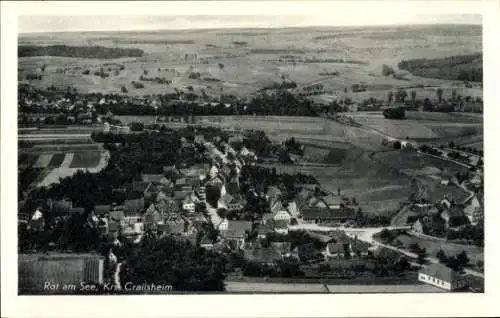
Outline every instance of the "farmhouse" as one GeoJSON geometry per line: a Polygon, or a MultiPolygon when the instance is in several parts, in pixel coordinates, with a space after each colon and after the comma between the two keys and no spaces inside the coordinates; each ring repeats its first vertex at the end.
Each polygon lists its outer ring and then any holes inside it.
{"type": "Polygon", "coordinates": [[[337,209],[323,208],[307,208],[302,209],[302,217],[304,221],[308,222],[323,223],[330,222],[334,222],[343,223],[355,219],[355,212],[352,208],[346,207],[341,207],[337,209]]]}
{"type": "Polygon", "coordinates": [[[460,275],[456,272],[450,268],[441,264],[432,264],[420,270],[418,276],[418,280],[425,283],[447,290],[451,291],[459,289],[465,287],[467,283],[463,276],[460,275]]]}

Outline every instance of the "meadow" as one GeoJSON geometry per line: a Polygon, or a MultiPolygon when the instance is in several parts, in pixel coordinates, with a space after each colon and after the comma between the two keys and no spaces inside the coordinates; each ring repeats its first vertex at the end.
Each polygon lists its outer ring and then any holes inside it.
{"type": "Polygon", "coordinates": [[[464,96],[482,96],[482,88],[477,84],[467,87],[463,82],[416,76],[397,68],[402,60],[444,58],[454,55],[474,54],[482,51],[481,27],[471,26],[415,26],[410,27],[363,28],[326,28],[243,30],[224,32],[220,30],[192,30],[114,33],[110,32],[72,34],[24,35],[19,36],[19,45],[48,45],[61,44],[77,46],[99,46],[120,49],[138,49],[144,52],[143,56],[112,59],[98,59],[45,56],[23,57],[19,59],[19,79],[40,87],[54,86],[64,88],[72,86],[83,92],[120,93],[122,86],[126,87],[130,95],[163,94],[192,86],[194,93],[200,95],[202,89],[209,97],[216,97],[223,93],[247,98],[263,87],[282,82],[283,77],[298,83],[297,91],[312,83],[322,83],[328,96],[345,96],[344,89],[348,88],[347,96],[356,102],[371,97],[385,100],[388,91],[399,87],[416,89],[417,98],[435,97],[435,86],[443,87],[445,98],[454,90],[464,96]],[[140,76],[167,78],[172,84],[144,82],[144,89],[135,89],[131,82],[140,80],[140,76]],[[381,69],[384,63],[396,70],[397,76],[384,76],[381,69]],[[368,88],[366,92],[353,93],[350,88],[356,84],[364,84],[368,88]],[[28,74],[42,75],[42,79],[26,79],[28,74]],[[93,75],[102,69],[110,76],[104,77],[93,75]],[[190,78],[190,73],[200,73],[199,78],[190,78]],[[323,76],[319,74],[338,74],[334,76],[323,76]],[[117,69],[113,63],[124,67],[117,69]],[[88,75],[82,75],[85,70],[89,70],[88,75]]]}

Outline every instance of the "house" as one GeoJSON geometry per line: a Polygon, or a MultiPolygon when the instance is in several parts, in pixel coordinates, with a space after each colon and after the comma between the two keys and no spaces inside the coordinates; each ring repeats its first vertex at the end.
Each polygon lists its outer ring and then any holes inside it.
{"type": "Polygon", "coordinates": [[[337,209],[323,208],[312,208],[306,207],[302,209],[302,217],[303,221],[307,222],[324,223],[343,223],[355,219],[356,215],[355,211],[349,207],[341,207],[337,209]]]}
{"type": "Polygon", "coordinates": [[[467,218],[465,218],[463,207],[459,205],[455,205],[448,209],[445,209],[441,214],[441,219],[445,220],[445,224],[446,228],[453,227],[462,226],[460,225],[466,224],[467,218]]]}
{"type": "Polygon", "coordinates": [[[83,207],[72,207],[70,210],[70,214],[84,214],[85,210],[83,207]]]}
{"type": "Polygon", "coordinates": [[[186,196],[182,202],[182,206],[183,210],[189,213],[194,213],[195,211],[195,206],[196,204],[194,196],[191,192],[190,194],[186,195],[186,196]]]}
{"type": "Polygon", "coordinates": [[[288,228],[289,222],[285,220],[273,220],[273,227],[275,232],[285,235],[288,234],[288,228]]]}
{"type": "Polygon", "coordinates": [[[178,217],[170,217],[162,223],[158,223],[158,231],[160,235],[181,235],[185,233],[186,225],[186,223],[182,218],[178,217]]]}
{"type": "Polygon", "coordinates": [[[281,208],[277,208],[273,210],[274,209],[271,210],[273,215],[273,220],[276,221],[283,221],[287,223],[288,224],[290,224],[291,218],[291,216],[289,212],[285,209],[283,207],[280,202],[280,204],[281,208]]]}
{"type": "Polygon", "coordinates": [[[411,231],[412,231],[419,234],[424,234],[424,226],[419,218],[411,227],[411,231]]]}
{"type": "Polygon", "coordinates": [[[445,198],[442,199],[439,203],[443,208],[447,209],[451,208],[452,203],[448,200],[449,199],[445,197],[445,198]]]}
{"type": "Polygon", "coordinates": [[[300,213],[298,209],[298,207],[295,201],[291,201],[293,202],[288,202],[288,204],[286,208],[287,212],[290,214],[291,218],[299,219],[300,213]]]}
{"type": "Polygon", "coordinates": [[[351,256],[354,256],[365,257],[369,255],[370,245],[369,243],[356,239],[352,240],[351,239],[350,248],[351,252],[351,256]]]}
{"type": "Polygon", "coordinates": [[[219,230],[222,237],[227,240],[232,241],[236,243],[237,248],[240,248],[244,246],[246,237],[247,236],[247,232],[250,233],[252,229],[252,223],[249,221],[228,221],[226,218],[219,226],[219,230]]]}
{"type": "Polygon", "coordinates": [[[207,235],[204,235],[200,241],[200,247],[201,247],[208,250],[213,250],[214,248],[214,246],[213,241],[210,240],[207,235]]]}
{"type": "Polygon", "coordinates": [[[339,209],[341,205],[341,200],[340,196],[336,196],[332,194],[328,194],[328,195],[321,197],[320,199],[328,208],[333,209],[339,209]]]}
{"type": "Polygon", "coordinates": [[[465,214],[469,219],[472,225],[473,224],[477,224],[478,222],[482,217],[481,213],[477,213],[481,210],[481,205],[477,197],[478,196],[473,196],[473,197],[466,201],[465,204],[464,212],[465,214]]]}
{"type": "Polygon", "coordinates": [[[144,223],[144,229],[147,230],[156,230],[159,223],[163,223],[162,220],[162,216],[155,206],[154,204],[151,204],[146,211],[146,212],[143,217],[144,223]]]}
{"type": "Polygon", "coordinates": [[[274,230],[272,226],[268,223],[266,224],[258,224],[255,229],[255,231],[257,234],[257,238],[261,239],[265,239],[267,235],[274,232],[274,230]]]}
{"type": "Polygon", "coordinates": [[[273,206],[275,202],[280,200],[282,196],[282,193],[280,189],[274,186],[269,186],[267,191],[266,194],[266,198],[269,202],[271,207],[272,206],[273,206]]]}
{"type": "Polygon", "coordinates": [[[281,256],[283,258],[291,257],[292,255],[292,253],[291,242],[271,242],[270,247],[277,251],[281,256]]]}
{"type": "Polygon", "coordinates": [[[95,214],[96,215],[108,215],[111,210],[111,205],[95,205],[93,209],[93,211],[95,214]]]}
{"type": "Polygon", "coordinates": [[[333,243],[328,243],[325,249],[325,257],[326,259],[333,258],[342,258],[350,254],[349,248],[349,244],[344,243],[340,242],[331,242],[333,243]]]}
{"type": "Polygon", "coordinates": [[[456,272],[450,268],[442,264],[431,264],[420,270],[418,274],[418,280],[425,283],[447,290],[451,291],[463,288],[467,286],[467,282],[464,277],[460,275],[456,272]]]}

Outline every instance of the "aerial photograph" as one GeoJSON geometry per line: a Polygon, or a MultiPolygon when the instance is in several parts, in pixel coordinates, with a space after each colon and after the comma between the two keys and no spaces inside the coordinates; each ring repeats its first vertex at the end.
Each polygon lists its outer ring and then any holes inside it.
{"type": "Polygon", "coordinates": [[[21,16],[17,32],[18,160],[17,262],[19,295],[108,295],[354,293],[484,293],[483,50],[481,16],[471,14],[382,24],[344,24],[299,17],[238,15],[176,16],[21,16]]]}

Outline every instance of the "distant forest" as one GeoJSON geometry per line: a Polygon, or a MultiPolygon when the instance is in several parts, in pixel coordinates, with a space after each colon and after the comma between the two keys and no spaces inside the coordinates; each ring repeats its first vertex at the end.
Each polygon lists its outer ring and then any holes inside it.
{"type": "Polygon", "coordinates": [[[478,53],[474,54],[453,56],[445,58],[431,59],[422,59],[404,60],[398,64],[399,69],[408,71],[414,75],[431,78],[477,82],[482,82],[483,80],[482,53],[478,53]]]}
{"type": "Polygon", "coordinates": [[[86,58],[109,59],[128,57],[141,57],[144,53],[141,49],[121,48],[111,48],[99,46],[77,46],[55,45],[49,46],[18,46],[18,57],[50,56],[81,58],[86,58]]]}

